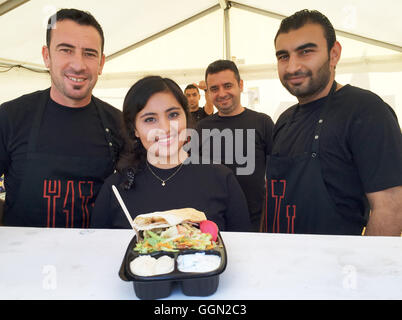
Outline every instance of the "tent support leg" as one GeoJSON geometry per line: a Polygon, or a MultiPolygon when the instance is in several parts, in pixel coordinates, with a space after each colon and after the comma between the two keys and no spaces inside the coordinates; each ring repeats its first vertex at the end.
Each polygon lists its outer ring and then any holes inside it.
{"type": "Polygon", "coordinates": [[[223,12],[224,18],[224,53],[225,59],[230,60],[231,60],[231,48],[230,29],[230,7],[226,7],[223,12]]]}

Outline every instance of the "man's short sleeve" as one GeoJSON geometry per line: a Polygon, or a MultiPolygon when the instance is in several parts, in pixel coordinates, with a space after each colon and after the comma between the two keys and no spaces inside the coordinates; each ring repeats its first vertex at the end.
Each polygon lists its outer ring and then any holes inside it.
{"type": "Polygon", "coordinates": [[[349,135],[350,146],[353,154],[353,159],[356,164],[366,193],[374,192],[397,186],[402,184],[402,141],[401,130],[394,112],[391,108],[377,96],[373,94],[363,99],[361,103],[364,108],[354,120],[349,135]]]}

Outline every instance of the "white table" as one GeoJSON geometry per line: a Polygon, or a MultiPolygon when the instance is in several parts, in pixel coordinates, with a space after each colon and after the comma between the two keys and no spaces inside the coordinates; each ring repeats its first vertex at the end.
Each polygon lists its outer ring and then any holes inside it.
{"type": "MultiPolygon", "coordinates": [[[[220,284],[216,293],[203,299],[256,299],[402,299],[402,239],[397,237],[321,236],[222,232],[222,236],[226,245],[228,256],[228,265],[224,273],[220,275],[220,284]]],[[[132,230],[98,230],[23,228],[0,227],[0,299],[137,299],[131,282],[124,282],[119,278],[118,273],[126,248],[133,235],[132,230]]],[[[201,299],[183,295],[177,286],[168,299],[201,299]]]]}

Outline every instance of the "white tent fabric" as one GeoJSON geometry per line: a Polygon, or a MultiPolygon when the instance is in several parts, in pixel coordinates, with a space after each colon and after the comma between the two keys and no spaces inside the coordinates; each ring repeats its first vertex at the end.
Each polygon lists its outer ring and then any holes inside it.
{"type": "Polygon", "coordinates": [[[343,84],[349,83],[371,90],[379,95],[391,105],[398,114],[398,118],[402,119],[402,95],[400,82],[402,78],[402,21],[399,16],[402,11],[402,2],[393,0],[371,2],[360,0],[339,0],[335,2],[313,0],[295,1],[241,0],[237,1],[215,0],[192,1],[188,0],[116,0],[112,2],[89,0],[84,1],[74,0],[0,0],[0,103],[32,91],[49,87],[48,73],[35,72],[27,69],[44,70],[40,47],[45,44],[46,23],[49,16],[61,8],[75,8],[90,11],[102,25],[105,35],[105,52],[107,59],[103,74],[99,79],[94,94],[120,108],[128,88],[137,80],[146,74],[158,74],[172,78],[183,87],[188,83],[202,81],[207,64],[217,59],[228,58],[235,60],[246,85],[242,99],[244,105],[270,115],[275,120],[282,110],[296,101],[282,86],[277,77],[273,40],[281,19],[303,8],[316,9],[328,16],[337,31],[337,36],[343,48],[342,57],[337,69],[337,81],[343,84]]]}

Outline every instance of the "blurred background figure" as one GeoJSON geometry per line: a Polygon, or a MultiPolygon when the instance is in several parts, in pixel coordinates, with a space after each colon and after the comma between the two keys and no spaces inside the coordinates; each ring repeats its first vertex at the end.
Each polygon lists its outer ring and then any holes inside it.
{"type": "Polygon", "coordinates": [[[199,84],[194,83],[187,85],[184,91],[186,97],[187,97],[189,109],[193,119],[195,123],[205,118],[213,113],[214,109],[213,104],[208,95],[205,81],[200,81],[199,84]],[[205,91],[205,97],[206,103],[204,107],[199,107],[199,102],[201,98],[199,91],[200,89],[205,91]]]}

